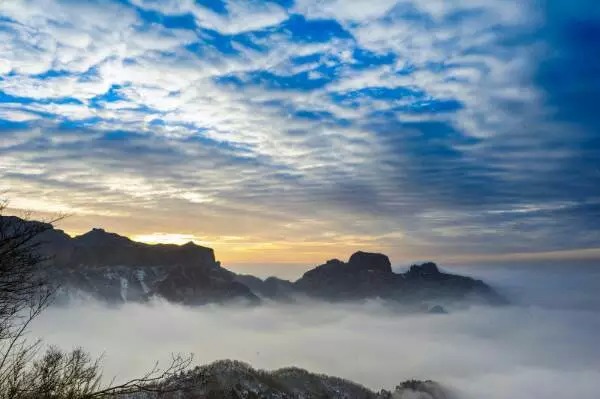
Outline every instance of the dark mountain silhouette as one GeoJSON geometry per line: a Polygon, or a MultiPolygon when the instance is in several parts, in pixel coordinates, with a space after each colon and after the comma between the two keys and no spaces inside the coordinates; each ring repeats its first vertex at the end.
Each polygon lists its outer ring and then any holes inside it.
{"type": "MultiPolygon", "coordinates": [[[[484,282],[468,277],[441,272],[435,263],[430,262],[419,265],[413,265],[406,273],[394,273],[388,257],[383,254],[360,252],[353,253],[347,263],[336,259],[331,260],[306,272],[300,279],[293,283],[288,281],[270,278],[264,281],[246,276],[237,276],[238,280],[246,284],[258,295],[274,299],[284,299],[292,297],[294,293],[330,301],[338,301],[357,300],[369,298],[378,298],[410,304],[418,303],[466,301],[500,305],[506,301],[484,282]]],[[[441,313],[439,305],[434,305],[434,312],[441,313]]]]}
{"type": "MultiPolygon", "coordinates": [[[[80,236],[72,237],[57,229],[49,229],[40,236],[40,251],[50,259],[42,271],[50,282],[61,286],[59,297],[64,298],[74,295],[88,295],[108,301],[145,301],[156,295],[174,302],[193,305],[237,300],[257,304],[261,298],[280,301],[292,301],[301,296],[330,301],[342,301],[378,298],[408,304],[423,304],[426,311],[440,302],[471,301],[498,304],[504,301],[491,287],[479,280],[441,272],[434,263],[414,265],[405,273],[394,273],[389,258],[382,254],[357,251],[345,262],[333,259],[306,272],[301,278],[294,282],[271,277],[264,280],[248,275],[238,275],[222,267],[215,257],[213,249],[190,243],[184,245],[160,244],[152,245],[133,241],[126,237],[99,229],[94,229],[80,236]]],[[[33,221],[24,221],[15,217],[4,217],[9,223],[41,223],[33,221]]]]}
{"type": "MultiPolygon", "coordinates": [[[[259,303],[259,298],[247,287],[234,279],[235,275],[222,267],[215,259],[213,250],[190,242],[182,246],[163,244],[151,245],[133,241],[126,237],[99,229],[94,229],[80,236],[72,237],[57,229],[50,228],[39,236],[39,251],[48,258],[44,268],[40,272],[45,274],[50,283],[60,286],[58,300],[74,295],[90,295],[97,298],[110,301],[144,301],[155,295],[171,301],[192,305],[235,300],[241,300],[251,303],[259,303]]],[[[41,223],[34,221],[27,221],[14,217],[3,217],[6,223],[41,223]]]]}

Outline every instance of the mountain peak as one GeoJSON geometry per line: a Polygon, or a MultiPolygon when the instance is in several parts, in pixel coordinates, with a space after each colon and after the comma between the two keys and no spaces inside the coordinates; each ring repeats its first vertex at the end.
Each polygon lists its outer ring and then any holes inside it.
{"type": "Polygon", "coordinates": [[[311,296],[335,301],[340,300],[353,300],[371,298],[380,298],[409,303],[415,303],[429,301],[442,301],[446,302],[467,300],[478,301],[490,304],[501,304],[507,302],[484,282],[468,277],[441,272],[435,263],[429,262],[418,265],[414,265],[405,273],[398,274],[393,272],[389,258],[384,254],[359,251],[351,255],[347,263],[331,260],[304,273],[302,277],[293,284],[293,288],[311,296]]]}
{"type": "Polygon", "coordinates": [[[440,272],[437,266],[434,262],[427,262],[420,265],[412,265],[407,273],[410,275],[427,276],[432,276],[440,274],[440,272]]]}
{"type": "Polygon", "coordinates": [[[351,255],[348,263],[351,267],[361,269],[365,269],[371,271],[378,271],[386,273],[392,273],[391,263],[389,259],[386,255],[379,253],[373,253],[358,251],[351,255]]]}

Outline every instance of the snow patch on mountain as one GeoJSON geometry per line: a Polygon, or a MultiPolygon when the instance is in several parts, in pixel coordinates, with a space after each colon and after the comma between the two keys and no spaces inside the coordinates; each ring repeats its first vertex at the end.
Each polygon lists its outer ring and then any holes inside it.
{"type": "Polygon", "coordinates": [[[121,298],[125,303],[127,300],[127,296],[128,284],[129,286],[128,280],[124,277],[120,277],[120,292],[121,298]]]}

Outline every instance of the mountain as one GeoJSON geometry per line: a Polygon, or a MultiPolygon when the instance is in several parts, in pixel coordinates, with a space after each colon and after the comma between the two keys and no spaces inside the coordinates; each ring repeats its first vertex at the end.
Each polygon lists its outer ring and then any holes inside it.
{"type": "Polygon", "coordinates": [[[411,266],[406,273],[394,273],[389,259],[385,254],[359,252],[354,253],[346,263],[335,258],[306,272],[300,279],[293,283],[283,280],[271,278],[264,281],[246,276],[237,276],[238,280],[248,286],[258,295],[273,299],[287,299],[297,294],[329,301],[344,301],[377,298],[409,304],[418,303],[424,304],[431,303],[431,313],[445,313],[438,302],[444,303],[461,301],[491,304],[501,304],[506,301],[489,286],[482,281],[468,277],[441,272],[435,263],[430,262],[411,266]]]}
{"type": "Polygon", "coordinates": [[[149,393],[142,397],[146,399],[222,399],[366,399],[451,399],[449,393],[437,383],[430,381],[407,381],[397,386],[393,392],[384,390],[377,392],[372,391],[365,387],[350,381],[320,374],[315,374],[299,368],[286,368],[273,371],[257,370],[242,362],[226,360],[216,362],[209,365],[195,368],[166,382],[170,388],[177,387],[172,392],[160,395],[149,393]]]}
{"type": "Polygon", "coordinates": [[[222,267],[216,259],[213,249],[190,243],[184,245],[160,244],[152,245],[133,241],[126,237],[100,229],[94,229],[80,236],[72,237],[59,230],[35,221],[27,221],[14,217],[0,216],[2,226],[18,225],[33,226],[45,231],[38,237],[40,252],[49,260],[40,271],[49,282],[59,286],[59,300],[81,295],[88,295],[111,302],[144,301],[156,296],[175,302],[190,305],[235,301],[256,304],[265,299],[280,301],[293,301],[300,297],[331,301],[360,300],[374,298],[405,304],[419,304],[431,309],[433,313],[445,313],[440,304],[465,301],[492,304],[502,304],[505,300],[484,282],[468,277],[441,272],[434,262],[411,266],[405,273],[394,273],[387,255],[359,251],[353,254],[346,263],[335,258],[306,272],[301,278],[294,282],[272,277],[263,280],[250,275],[238,275],[222,267]]]}
{"type": "Polygon", "coordinates": [[[259,299],[249,288],[235,280],[235,275],[222,267],[216,260],[213,249],[190,243],[183,245],[158,244],[152,245],[133,241],[126,237],[99,229],[94,229],[80,236],[72,237],[59,230],[35,221],[27,221],[14,217],[2,217],[2,226],[19,225],[41,226],[44,232],[37,237],[40,252],[48,259],[40,271],[50,283],[59,287],[58,300],[80,295],[90,295],[96,298],[112,302],[135,301],[145,301],[154,296],[162,297],[170,301],[192,305],[238,300],[250,303],[259,303],[259,299]]]}

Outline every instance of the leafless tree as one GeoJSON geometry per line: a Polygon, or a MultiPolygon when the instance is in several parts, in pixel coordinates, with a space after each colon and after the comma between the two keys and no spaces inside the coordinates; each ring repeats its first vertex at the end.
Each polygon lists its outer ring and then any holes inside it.
{"type": "Polygon", "coordinates": [[[49,231],[60,217],[41,223],[3,215],[7,205],[6,201],[0,201],[0,399],[76,399],[121,398],[145,392],[157,394],[178,389],[172,378],[188,368],[191,362],[191,356],[173,356],[169,365],[162,370],[157,364],[143,376],[116,385],[114,380],[103,386],[100,359],[93,359],[82,349],[65,352],[53,347],[40,355],[41,342],[29,342],[25,336],[31,323],[50,303],[54,290],[41,276],[39,269],[48,259],[41,250],[44,232],[49,231]]]}

